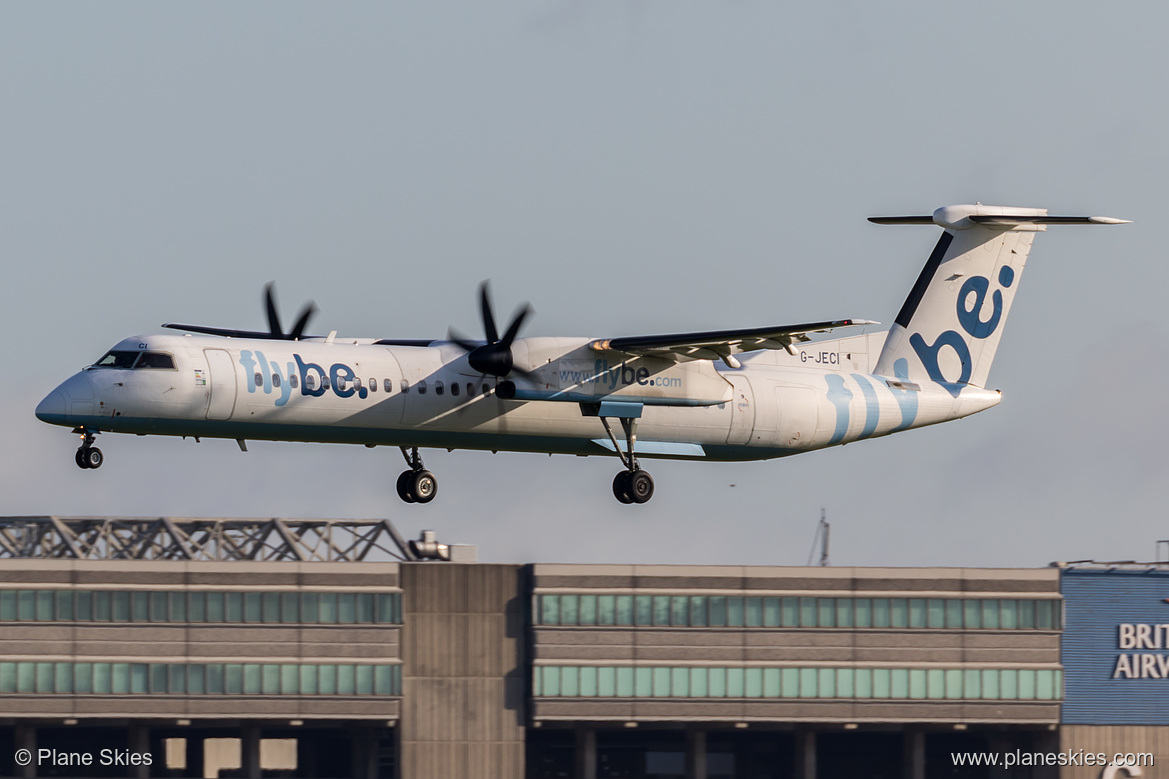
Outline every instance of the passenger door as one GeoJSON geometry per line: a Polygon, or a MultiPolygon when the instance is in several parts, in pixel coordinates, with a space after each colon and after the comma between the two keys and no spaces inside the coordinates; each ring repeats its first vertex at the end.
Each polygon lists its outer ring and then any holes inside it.
{"type": "Polygon", "coordinates": [[[229,352],[219,349],[206,349],[205,353],[210,371],[210,377],[208,382],[209,396],[206,416],[207,420],[228,420],[232,415],[236,401],[237,383],[234,362],[229,352]]]}

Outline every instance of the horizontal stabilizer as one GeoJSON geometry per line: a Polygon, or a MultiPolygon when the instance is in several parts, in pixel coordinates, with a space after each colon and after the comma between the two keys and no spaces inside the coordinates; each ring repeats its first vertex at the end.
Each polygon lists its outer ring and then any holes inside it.
{"type": "Polygon", "coordinates": [[[934,225],[953,230],[966,230],[978,225],[994,227],[1029,229],[1033,231],[1044,230],[1046,225],[1095,224],[1125,224],[1131,221],[1103,216],[1049,216],[1044,209],[985,206],[981,204],[951,206],[940,208],[930,215],[920,215],[877,217],[869,217],[870,222],[881,225],[934,225]]]}

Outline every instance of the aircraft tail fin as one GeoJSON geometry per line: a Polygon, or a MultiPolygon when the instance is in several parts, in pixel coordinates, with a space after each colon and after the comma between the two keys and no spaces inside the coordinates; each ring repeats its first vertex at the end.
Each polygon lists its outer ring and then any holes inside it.
{"type": "Polygon", "coordinates": [[[1119,224],[1127,221],[1105,217],[1048,216],[1046,209],[985,206],[979,204],[943,207],[928,216],[875,217],[869,220],[878,224],[929,224],[943,227],[943,233],[890,329],[874,372],[905,380],[942,382],[956,397],[962,385],[984,386],[1036,231],[1045,231],[1047,225],[1082,224],[1119,224]]]}

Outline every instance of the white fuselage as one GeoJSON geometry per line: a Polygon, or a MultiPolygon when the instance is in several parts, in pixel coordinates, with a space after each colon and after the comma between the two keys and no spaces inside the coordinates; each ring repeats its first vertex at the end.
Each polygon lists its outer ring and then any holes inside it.
{"type": "Polygon", "coordinates": [[[611,454],[614,450],[597,415],[586,416],[582,404],[613,400],[638,407],[637,456],[726,460],[767,459],[888,434],[966,416],[998,404],[1000,393],[972,386],[909,382],[870,373],[885,333],[802,345],[794,352],[759,352],[734,369],[705,360],[677,361],[590,350],[591,338],[527,338],[514,342],[515,361],[531,374],[514,380],[523,394],[507,401],[496,394],[497,378],[472,371],[462,348],[439,341],[428,347],[378,345],[369,340],[255,340],[192,335],[154,335],[125,339],[113,349],[170,354],[175,368],[91,367],[69,378],[38,405],[37,416],[46,422],[99,432],[578,454],[611,454]]]}

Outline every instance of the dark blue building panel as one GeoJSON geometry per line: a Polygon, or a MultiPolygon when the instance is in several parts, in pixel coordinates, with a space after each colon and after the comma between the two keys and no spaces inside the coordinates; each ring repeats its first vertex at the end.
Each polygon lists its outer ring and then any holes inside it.
{"type": "Polygon", "coordinates": [[[1069,569],[1064,571],[1060,582],[1066,611],[1061,653],[1065,684],[1061,721],[1067,724],[1169,725],[1169,572],[1142,570],[1069,569]]]}

